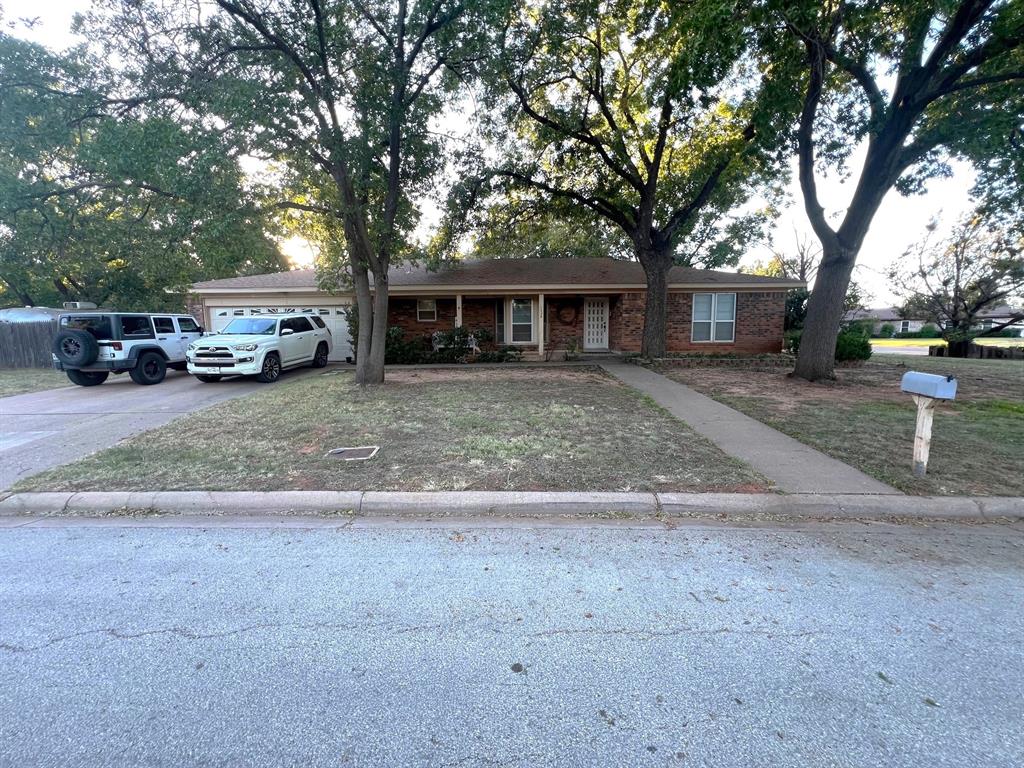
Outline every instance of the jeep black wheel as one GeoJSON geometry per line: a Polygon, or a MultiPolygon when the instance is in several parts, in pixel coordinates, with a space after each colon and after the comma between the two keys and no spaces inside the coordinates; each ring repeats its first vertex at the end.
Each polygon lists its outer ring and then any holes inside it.
{"type": "Polygon", "coordinates": [[[281,371],[281,365],[279,357],[276,353],[271,352],[265,356],[260,374],[257,375],[257,380],[263,383],[271,383],[275,381],[279,378],[281,371]]]}
{"type": "Polygon", "coordinates": [[[145,385],[152,385],[162,382],[166,374],[166,361],[159,353],[151,351],[142,353],[139,357],[136,365],[130,372],[131,379],[138,384],[145,385]]]}
{"type": "Polygon", "coordinates": [[[323,368],[327,366],[328,362],[328,347],[326,343],[322,342],[317,347],[312,363],[312,367],[317,368],[323,368]]]}
{"type": "Polygon", "coordinates": [[[108,371],[85,371],[70,369],[66,373],[70,381],[77,385],[86,387],[99,385],[106,381],[109,375],[108,371]]]}
{"type": "Polygon", "coordinates": [[[207,383],[215,383],[220,381],[222,377],[214,375],[201,375],[197,374],[196,377],[200,382],[207,383]]]}
{"type": "Polygon", "coordinates": [[[84,367],[93,363],[98,358],[99,350],[97,341],[89,332],[79,329],[64,329],[57,333],[53,341],[51,349],[60,362],[67,366],[84,367]]]}

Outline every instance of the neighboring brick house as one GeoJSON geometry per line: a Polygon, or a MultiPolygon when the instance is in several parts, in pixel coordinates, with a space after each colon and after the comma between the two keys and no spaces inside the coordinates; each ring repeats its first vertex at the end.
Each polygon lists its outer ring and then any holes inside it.
{"type": "MultiPolygon", "coordinates": [[[[458,326],[491,331],[499,345],[521,346],[526,357],[558,358],[570,347],[582,352],[640,352],[644,320],[645,276],[639,263],[605,258],[575,259],[501,259],[457,262],[432,271],[420,266],[400,265],[389,272],[389,324],[402,327],[409,336],[428,336],[437,331],[458,326]]],[[[782,350],[786,290],[805,286],[802,282],[789,279],[676,267],[669,274],[668,321],[668,348],[670,352],[762,353],[782,350]]],[[[351,295],[320,292],[312,269],[209,281],[194,285],[190,310],[212,330],[220,330],[233,316],[300,311],[318,312],[332,329],[338,359],[350,355],[345,310],[354,301],[351,295]]]]}

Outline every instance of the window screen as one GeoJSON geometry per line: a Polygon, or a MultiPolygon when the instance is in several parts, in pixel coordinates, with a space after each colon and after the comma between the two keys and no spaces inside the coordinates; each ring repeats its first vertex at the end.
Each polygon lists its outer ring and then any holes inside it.
{"type": "Polygon", "coordinates": [[[417,301],[417,319],[421,322],[432,322],[437,320],[437,315],[436,300],[432,299],[422,299],[417,301]]]}
{"type": "Polygon", "coordinates": [[[693,294],[692,329],[691,339],[695,342],[733,342],[735,338],[736,293],[713,294],[709,293],[693,294]]]}

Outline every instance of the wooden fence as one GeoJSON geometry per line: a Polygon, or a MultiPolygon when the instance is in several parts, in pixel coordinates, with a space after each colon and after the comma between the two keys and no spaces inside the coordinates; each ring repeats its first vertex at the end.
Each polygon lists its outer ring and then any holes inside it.
{"type": "MultiPolygon", "coordinates": [[[[1024,360],[1024,346],[1015,346],[1005,347],[975,344],[971,343],[966,357],[974,359],[995,359],[1024,360]]],[[[934,345],[929,347],[929,356],[948,357],[948,348],[943,345],[934,345]]]]}
{"type": "Polygon", "coordinates": [[[0,368],[35,368],[50,367],[52,363],[51,352],[52,341],[58,330],[58,323],[55,319],[50,321],[19,323],[0,323],[0,368]]]}

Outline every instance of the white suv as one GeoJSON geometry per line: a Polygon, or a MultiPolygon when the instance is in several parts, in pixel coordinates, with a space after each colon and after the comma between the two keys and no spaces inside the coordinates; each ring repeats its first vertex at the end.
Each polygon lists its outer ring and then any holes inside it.
{"type": "Polygon", "coordinates": [[[331,333],[319,316],[304,314],[286,314],[288,315],[236,317],[221,332],[189,344],[186,354],[188,372],[204,382],[215,382],[226,376],[256,376],[260,382],[274,382],[284,369],[306,364],[321,368],[326,366],[332,347],[331,333]]]}
{"type": "Polygon", "coordinates": [[[193,341],[201,337],[203,329],[191,316],[169,314],[92,312],[73,312],[59,315],[59,329],[52,343],[53,368],[64,371],[72,382],[81,386],[95,386],[103,383],[111,373],[118,374],[128,372],[135,383],[147,385],[163,382],[167,368],[185,370],[185,349],[193,341]]]}

